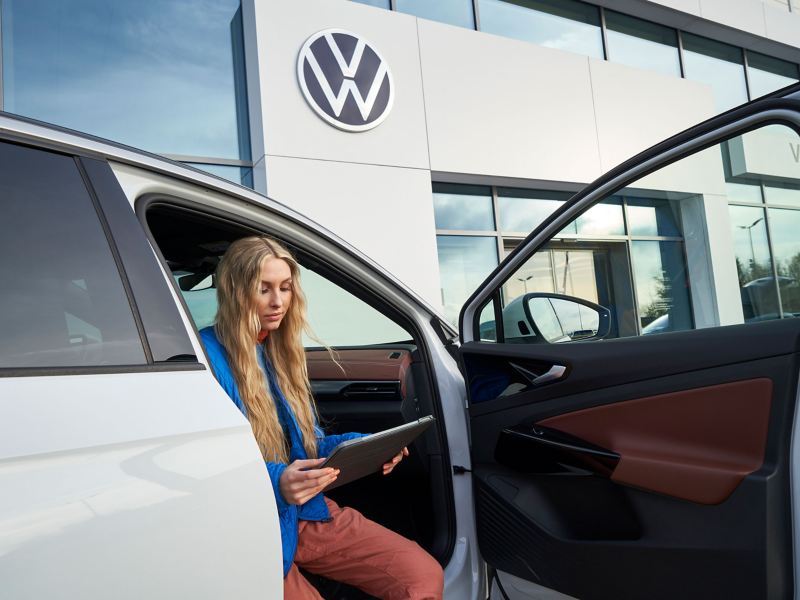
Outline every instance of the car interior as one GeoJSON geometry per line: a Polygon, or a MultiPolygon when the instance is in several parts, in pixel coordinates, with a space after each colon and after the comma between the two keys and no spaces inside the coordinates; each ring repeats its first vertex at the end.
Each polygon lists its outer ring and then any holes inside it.
{"type": "MultiPolygon", "coordinates": [[[[298,248],[281,240],[293,253],[302,267],[303,286],[308,302],[309,320],[321,339],[307,341],[306,352],[309,375],[322,426],[326,433],[362,432],[373,433],[430,415],[440,416],[424,348],[410,323],[361,284],[298,248]],[[346,343],[368,339],[362,328],[369,328],[370,318],[381,318],[386,336],[396,336],[377,343],[346,343]],[[348,321],[336,323],[336,339],[325,339],[325,318],[348,321]],[[312,318],[313,314],[322,314],[322,321],[312,318]]],[[[448,455],[441,427],[431,427],[409,447],[410,453],[387,478],[377,473],[325,493],[340,505],[355,508],[371,519],[417,542],[444,565],[452,552],[454,525],[448,455]]],[[[217,303],[213,279],[216,266],[230,243],[241,236],[270,234],[251,225],[154,198],[143,212],[145,228],[165,267],[171,272],[185,306],[198,330],[213,322],[217,303]]],[[[326,598],[365,598],[360,591],[307,574],[326,598]]]]}

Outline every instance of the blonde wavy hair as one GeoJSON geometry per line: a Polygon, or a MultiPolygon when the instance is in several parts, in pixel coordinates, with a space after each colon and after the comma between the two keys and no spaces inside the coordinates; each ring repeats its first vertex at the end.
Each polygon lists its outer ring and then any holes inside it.
{"type": "Polygon", "coordinates": [[[269,258],[283,259],[290,268],[292,280],[292,299],[279,328],[269,333],[263,344],[277,377],[277,382],[298,422],[307,456],[315,459],[317,455],[317,412],[311,391],[302,336],[304,331],[310,332],[306,318],[306,300],[301,288],[298,264],[290,252],[276,240],[267,237],[253,236],[237,240],[230,245],[216,271],[218,306],[215,329],[218,338],[227,351],[229,362],[257,442],[265,459],[274,462],[289,463],[288,447],[278,416],[277,410],[264,374],[258,363],[255,345],[261,327],[256,308],[256,299],[259,291],[262,265],[269,258]]]}

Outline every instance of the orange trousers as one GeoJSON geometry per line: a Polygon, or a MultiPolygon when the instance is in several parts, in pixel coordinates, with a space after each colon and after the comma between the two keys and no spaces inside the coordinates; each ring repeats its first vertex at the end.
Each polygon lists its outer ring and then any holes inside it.
{"type": "Polygon", "coordinates": [[[332,518],[329,522],[299,521],[299,541],[294,563],[284,581],[284,599],[289,600],[321,599],[319,593],[298,570],[298,565],[312,573],[354,586],[373,596],[383,599],[430,599],[441,600],[443,593],[443,572],[440,564],[416,543],[366,518],[359,512],[350,508],[340,508],[334,501],[325,498],[332,518]]]}

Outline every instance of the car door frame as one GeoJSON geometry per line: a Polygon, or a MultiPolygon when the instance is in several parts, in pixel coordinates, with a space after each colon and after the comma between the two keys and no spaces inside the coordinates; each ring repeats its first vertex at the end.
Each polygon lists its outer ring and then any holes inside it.
{"type": "MultiPolygon", "coordinates": [[[[481,284],[465,302],[459,315],[459,330],[462,344],[481,343],[479,327],[481,313],[493,303],[496,322],[500,320],[500,289],[507,279],[576,217],[598,202],[648,174],[732,137],[768,124],[783,124],[800,133],[800,85],[796,84],[761,99],[728,111],[661,142],[617,166],[576,194],[535,229],[515,248],[481,284]]],[[[792,554],[794,597],[800,600],[800,588],[797,584],[800,566],[800,524],[796,517],[800,512],[800,444],[794,443],[800,432],[800,384],[798,384],[792,428],[792,437],[789,460],[793,547],[792,554]]],[[[488,347],[501,348],[502,342],[486,342],[488,347]]],[[[502,335],[501,326],[497,331],[502,335]]]]}

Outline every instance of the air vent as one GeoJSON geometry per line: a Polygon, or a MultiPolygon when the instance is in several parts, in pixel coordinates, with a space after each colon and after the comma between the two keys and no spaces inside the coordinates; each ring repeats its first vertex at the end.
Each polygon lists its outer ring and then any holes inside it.
{"type": "Polygon", "coordinates": [[[400,386],[398,381],[365,381],[363,382],[355,382],[350,384],[343,389],[341,393],[343,397],[354,398],[393,399],[400,399],[400,386]]]}

